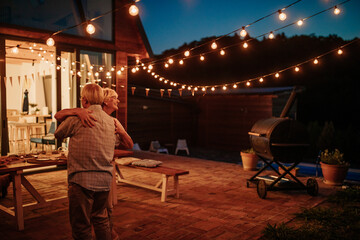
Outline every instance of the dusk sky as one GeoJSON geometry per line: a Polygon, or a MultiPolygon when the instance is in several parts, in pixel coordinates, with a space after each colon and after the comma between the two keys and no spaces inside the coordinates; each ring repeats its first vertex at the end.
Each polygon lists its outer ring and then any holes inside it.
{"type": "MultiPolygon", "coordinates": [[[[296,2],[296,0],[278,0],[274,1],[268,0],[180,0],[142,0],[136,4],[140,10],[140,17],[151,46],[155,54],[160,54],[165,50],[178,47],[185,43],[189,43],[195,40],[199,40],[205,37],[224,35],[253,22],[277,10],[296,2]]],[[[304,22],[303,26],[292,25],[276,33],[284,32],[286,36],[309,34],[313,33],[317,36],[327,36],[330,34],[336,34],[346,40],[350,40],[360,36],[360,0],[352,0],[342,5],[338,5],[342,12],[338,15],[335,15],[332,10],[323,13],[311,18],[304,22]]],[[[247,30],[251,37],[255,37],[296,21],[301,18],[305,18],[345,1],[339,0],[303,0],[290,7],[285,11],[287,18],[284,22],[280,21],[277,14],[267,18],[250,26],[247,30]]]]}

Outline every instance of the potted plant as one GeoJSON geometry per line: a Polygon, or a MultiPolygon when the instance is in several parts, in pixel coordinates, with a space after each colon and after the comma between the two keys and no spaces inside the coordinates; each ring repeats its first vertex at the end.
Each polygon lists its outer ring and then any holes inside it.
{"type": "Polygon", "coordinates": [[[31,107],[30,112],[30,114],[35,114],[35,110],[37,105],[36,103],[29,103],[30,107],[31,107]]]}
{"type": "Polygon", "coordinates": [[[255,153],[253,149],[254,148],[248,148],[250,149],[242,150],[240,153],[244,170],[251,171],[253,171],[257,169],[258,160],[259,160],[258,156],[255,153]]]}
{"type": "Polygon", "coordinates": [[[38,108],[35,109],[35,114],[38,115],[40,114],[40,109],[38,108]]]}
{"type": "Polygon", "coordinates": [[[324,179],[324,183],[331,185],[337,186],[338,185],[342,185],[346,177],[349,166],[348,162],[344,161],[344,154],[342,153],[337,149],[333,151],[329,151],[327,148],[325,151],[321,152],[320,158],[320,162],[323,175],[324,179]]]}

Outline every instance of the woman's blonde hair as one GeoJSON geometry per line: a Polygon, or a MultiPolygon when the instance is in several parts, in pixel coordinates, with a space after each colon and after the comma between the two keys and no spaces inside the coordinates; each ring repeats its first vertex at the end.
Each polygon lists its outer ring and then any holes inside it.
{"type": "Polygon", "coordinates": [[[108,100],[110,100],[108,99],[114,97],[117,98],[118,96],[118,95],[115,90],[109,88],[105,88],[103,89],[104,97],[104,102],[108,100]]]}
{"type": "Polygon", "coordinates": [[[83,88],[81,92],[81,97],[85,99],[92,105],[100,105],[103,103],[104,99],[104,95],[103,90],[99,85],[92,83],[88,84],[86,84],[83,88]]]}

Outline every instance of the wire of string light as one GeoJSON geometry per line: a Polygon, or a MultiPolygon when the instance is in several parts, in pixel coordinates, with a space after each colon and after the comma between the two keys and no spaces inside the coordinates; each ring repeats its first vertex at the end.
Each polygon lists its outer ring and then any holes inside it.
{"type": "Polygon", "coordinates": [[[158,75],[152,75],[156,78],[159,78],[160,81],[167,83],[169,82],[172,86],[176,87],[178,85],[182,86],[182,90],[188,87],[188,90],[196,89],[194,90],[196,91],[201,88],[204,91],[209,88],[213,91],[217,88],[222,87],[225,91],[229,86],[233,86],[233,88],[237,88],[239,84],[245,83],[248,88],[253,81],[259,81],[261,84],[265,79],[266,77],[273,76],[276,78],[280,78],[280,73],[292,69],[296,72],[300,72],[300,67],[305,64],[311,62],[316,65],[318,64],[320,59],[336,51],[338,55],[342,55],[344,51],[343,49],[348,46],[356,42],[360,41],[360,39],[358,38],[319,55],[312,57],[305,61],[297,63],[277,71],[244,80],[224,84],[208,85],[192,85],[177,83],[175,83],[158,75]]]}
{"type": "MultiPolygon", "coordinates": [[[[220,51],[228,48],[237,45],[246,43],[245,45],[250,41],[254,39],[263,37],[269,35],[269,37],[274,36],[273,33],[283,29],[291,26],[297,24],[301,21],[301,25],[304,21],[323,13],[329,11],[333,9],[335,14],[339,14],[339,10],[338,6],[342,5],[352,0],[346,0],[344,1],[336,4],[328,8],[314,14],[308,17],[306,17],[286,25],[266,33],[260,35],[251,39],[244,40],[239,43],[223,47],[220,48],[220,51]]],[[[237,32],[239,29],[236,30],[229,33],[221,36],[215,39],[206,42],[190,49],[185,51],[184,53],[185,57],[180,58],[183,59],[188,59],[190,58],[208,54],[214,52],[219,51],[217,47],[207,51],[203,53],[192,55],[191,56],[189,52],[195,49],[210,43],[210,42],[214,44],[215,43],[220,39],[233,33],[237,32]]],[[[177,53],[166,57],[147,62],[148,65],[154,65],[159,64],[165,62],[165,64],[168,60],[172,59],[177,56],[182,55],[182,51],[181,53],[177,53]]]]}
{"type": "MultiPolygon", "coordinates": [[[[257,36],[250,39],[244,40],[238,43],[222,47],[220,51],[242,44],[244,48],[248,47],[248,41],[249,42],[255,39],[257,39],[265,36],[269,36],[271,39],[270,35],[281,30],[289,27],[298,23],[300,20],[298,20],[293,22],[286,25],[263,34],[257,36]]],[[[308,20],[316,16],[331,10],[334,9],[334,11],[339,8],[336,7],[342,5],[352,0],[347,0],[332,6],[309,16],[301,19],[302,22],[303,21],[308,20]]],[[[203,57],[208,54],[219,51],[219,49],[212,49],[205,52],[199,54],[191,55],[185,58],[181,58],[181,60],[183,60],[198,57],[203,57]]],[[[166,59],[165,63],[167,63],[170,59],[173,61],[175,60],[171,57],[167,57],[159,59],[147,63],[152,69],[153,65],[163,63],[166,59]]],[[[139,67],[139,65],[134,65],[136,66],[129,66],[129,68],[132,67],[139,67]]],[[[172,56],[179,55],[182,53],[178,53],[176,54],[172,56]]],[[[169,65],[168,63],[167,68],[169,65]]]]}

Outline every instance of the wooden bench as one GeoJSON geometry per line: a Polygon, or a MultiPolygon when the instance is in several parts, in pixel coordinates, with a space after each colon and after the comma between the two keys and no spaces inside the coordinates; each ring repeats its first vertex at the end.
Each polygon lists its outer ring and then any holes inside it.
{"type": "Polygon", "coordinates": [[[179,198],[179,176],[189,174],[189,171],[182,170],[170,168],[168,167],[160,166],[153,168],[141,167],[130,165],[125,166],[116,164],[117,180],[119,182],[126,183],[132,185],[152,190],[156,191],[161,192],[161,202],[166,202],[168,195],[175,194],[175,198],[179,198]],[[143,183],[135,181],[125,179],[121,172],[120,168],[127,168],[125,167],[136,169],[157,173],[161,174],[161,178],[155,186],[153,185],[143,183]],[[174,183],[173,189],[169,189],[168,181],[169,177],[173,177],[174,183]]]}

